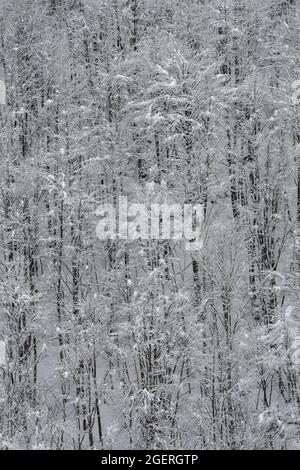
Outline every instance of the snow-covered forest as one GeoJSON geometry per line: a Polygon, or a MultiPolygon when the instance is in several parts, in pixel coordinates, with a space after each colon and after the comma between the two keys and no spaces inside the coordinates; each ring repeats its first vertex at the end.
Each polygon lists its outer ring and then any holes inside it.
{"type": "Polygon", "coordinates": [[[0,449],[113,449],[282,450],[300,449],[300,13],[299,0],[0,0],[0,79],[7,94],[0,103],[0,340],[7,350],[0,366],[0,449]],[[96,233],[98,205],[108,203],[116,204],[119,196],[147,204],[153,201],[184,204],[201,204],[204,210],[203,249],[188,252],[183,242],[174,240],[100,240],[96,233]]]}

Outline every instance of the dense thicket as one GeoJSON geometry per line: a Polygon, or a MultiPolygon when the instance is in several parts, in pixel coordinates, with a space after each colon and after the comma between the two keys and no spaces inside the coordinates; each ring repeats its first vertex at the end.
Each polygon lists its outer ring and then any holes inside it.
{"type": "Polygon", "coordinates": [[[300,79],[299,3],[292,0],[20,0],[0,0],[0,79],[5,80],[7,100],[0,108],[0,339],[7,342],[7,361],[0,370],[0,449],[55,449],[300,449],[300,289],[299,276],[300,254],[300,143],[299,104],[296,81],[300,79]],[[96,235],[96,207],[105,202],[115,203],[120,194],[135,202],[168,202],[203,204],[205,217],[204,246],[201,252],[187,252],[184,243],[172,241],[100,241],[96,235]]]}

